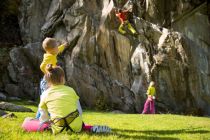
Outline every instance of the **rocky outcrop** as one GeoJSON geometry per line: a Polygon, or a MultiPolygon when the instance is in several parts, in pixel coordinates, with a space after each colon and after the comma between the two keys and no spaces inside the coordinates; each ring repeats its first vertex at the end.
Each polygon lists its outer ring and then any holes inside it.
{"type": "Polygon", "coordinates": [[[17,116],[13,113],[8,113],[10,114],[6,114],[1,117],[3,118],[17,118],[17,116]]]}
{"type": "Polygon", "coordinates": [[[11,81],[16,84],[7,84],[5,89],[8,93],[10,96],[14,96],[26,98],[30,98],[32,99],[39,96],[38,89],[39,84],[38,83],[40,78],[39,73],[39,68],[40,62],[42,55],[42,51],[40,45],[40,43],[33,43],[20,48],[14,48],[10,53],[11,62],[8,67],[9,75],[11,81]]]}
{"type": "Polygon", "coordinates": [[[11,103],[5,102],[0,102],[0,109],[3,110],[15,112],[33,112],[30,108],[22,107],[24,106],[16,105],[11,103]]]}
{"type": "Polygon", "coordinates": [[[209,28],[208,17],[205,13],[206,5],[205,1],[199,0],[187,1],[177,1],[169,2],[165,0],[157,1],[149,0],[141,1],[133,0],[133,2],[105,0],[97,1],[99,0],[62,0],[42,1],[38,0],[30,1],[22,0],[20,8],[19,23],[21,31],[21,35],[24,45],[13,49],[10,53],[10,57],[11,61],[8,67],[9,74],[7,76],[9,80],[4,84],[9,95],[33,99],[38,99],[38,87],[40,79],[42,75],[39,69],[43,53],[41,49],[41,42],[43,38],[49,36],[68,41],[71,45],[59,58],[62,66],[65,69],[67,84],[73,87],[79,95],[82,105],[92,108],[101,109],[121,110],[124,112],[141,112],[146,96],[145,94],[149,81],[154,80],[157,86],[157,100],[156,100],[158,111],[168,111],[176,113],[206,114],[210,114],[209,110],[210,106],[209,99],[209,53],[209,28]],[[133,6],[135,18],[133,20],[135,27],[138,31],[139,35],[135,37],[129,34],[123,35],[119,34],[117,30],[119,24],[114,14],[113,6],[123,7],[133,6]],[[198,23],[203,25],[198,27],[198,23]]]}
{"type": "Polygon", "coordinates": [[[7,114],[5,111],[1,110],[0,111],[0,116],[3,116],[7,114]]]}

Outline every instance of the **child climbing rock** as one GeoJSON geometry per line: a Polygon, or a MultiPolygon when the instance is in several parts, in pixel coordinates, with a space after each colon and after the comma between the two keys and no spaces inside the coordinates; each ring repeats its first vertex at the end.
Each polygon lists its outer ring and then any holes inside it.
{"type": "Polygon", "coordinates": [[[155,114],[155,107],[154,103],[155,97],[156,92],[155,85],[154,81],[151,81],[147,91],[147,99],[144,105],[144,108],[142,114],[155,114]]]}
{"type": "Polygon", "coordinates": [[[130,9],[126,10],[118,9],[119,10],[115,10],[116,15],[119,19],[121,23],[118,29],[118,31],[123,34],[127,33],[126,32],[123,28],[125,28],[126,25],[128,28],[132,33],[132,34],[136,35],[138,33],[136,31],[132,26],[128,20],[127,16],[130,9]]]}

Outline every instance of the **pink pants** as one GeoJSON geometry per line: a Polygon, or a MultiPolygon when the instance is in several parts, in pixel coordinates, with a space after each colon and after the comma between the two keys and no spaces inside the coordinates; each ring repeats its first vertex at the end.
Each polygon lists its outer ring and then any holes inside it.
{"type": "Polygon", "coordinates": [[[86,124],[83,123],[83,125],[82,130],[87,131],[89,131],[90,132],[92,127],[94,126],[86,124]]]}
{"type": "MultiPolygon", "coordinates": [[[[49,126],[51,124],[47,123],[40,124],[40,121],[38,119],[26,118],[23,123],[22,126],[22,127],[25,131],[32,132],[42,131],[46,130],[49,126]]],[[[92,127],[94,126],[88,125],[83,123],[82,130],[87,131],[89,131],[90,132],[92,127]]]]}
{"type": "Polygon", "coordinates": [[[22,127],[25,131],[32,132],[42,131],[46,130],[49,126],[51,124],[47,123],[42,123],[42,125],[38,119],[26,118],[25,117],[24,123],[23,121],[22,127]]]}
{"type": "Polygon", "coordinates": [[[152,99],[148,99],[147,97],[146,103],[145,101],[144,108],[142,114],[155,114],[155,109],[154,100],[152,99]]]}

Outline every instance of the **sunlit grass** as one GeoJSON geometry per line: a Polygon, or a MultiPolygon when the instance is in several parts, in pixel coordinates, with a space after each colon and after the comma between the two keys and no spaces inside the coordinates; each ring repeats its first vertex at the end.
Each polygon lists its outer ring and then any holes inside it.
{"type": "MultiPolygon", "coordinates": [[[[174,140],[178,139],[201,140],[205,139],[210,140],[210,118],[204,117],[200,117],[184,116],[167,114],[163,115],[151,115],[129,114],[115,114],[106,112],[84,111],[83,117],[85,123],[92,124],[109,125],[112,129],[112,133],[108,134],[93,134],[85,132],[68,134],[64,132],[64,133],[55,136],[49,132],[37,133],[29,133],[25,132],[21,129],[21,125],[25,117],[34,117],[36,113],[15,113],[18,118],[10,119],[4,119],[0,118],[0,139],[3,140],[54,140],[70,140],[74,139],[83,140],[109,140],[130,139],[134,139],[138,140],[145,139],[151,139],[158,140],[156,139],[174,140]]],[[[30,105],[25,105],[36,112],[37,107],[30,105]]]]}

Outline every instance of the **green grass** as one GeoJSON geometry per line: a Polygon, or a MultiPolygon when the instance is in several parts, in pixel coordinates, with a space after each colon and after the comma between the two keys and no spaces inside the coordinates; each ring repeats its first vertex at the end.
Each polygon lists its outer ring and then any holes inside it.
{"type": "MultiPolygon", "coordinates": [[[[55,140],[70,140],[74,139],[83,140],[110,140],[131,139],[135,139],[139,140],[144,139],[152,139],[156,140],[160,139],[165,140],[175,140],[179,139],[200,140],[210,140],[210,118],[200,117],[184,116],[167,114],[163,115],[150,115],[128,114],[114,114],[105,112],[85,111],[83,115],[84,121],[85,123],[92,124],[109,125],[112,129],[112,134],[93,134],[85,132],[68,134],[64,132],[63,134],[54,135],[49,132],[38,133],[32,133],[24,132],[21,128],[21,124],[25,117],[34,117],[36,113],[15,113],[18,118],[9,119],[9,118],[6,119],[0,118],[0,140],[55,140]]],[[[32,108],[36,112],[37,107],[30,105],[25,106],[32,108]]]]}

